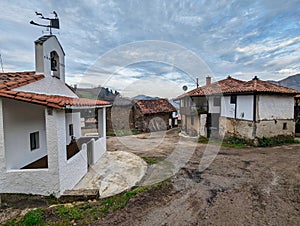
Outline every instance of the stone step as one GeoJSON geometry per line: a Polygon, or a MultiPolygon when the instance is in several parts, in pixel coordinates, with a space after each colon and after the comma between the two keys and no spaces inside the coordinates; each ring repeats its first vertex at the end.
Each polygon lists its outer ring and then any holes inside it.
{"type": "Polygon", "coordinates": [[[62,202],[66,202],[83,201],[90,200],[99,199],[99,190],[97,189],[81,189],[79,190],[66,190],[63,194],[59,199],[62,202]]]}

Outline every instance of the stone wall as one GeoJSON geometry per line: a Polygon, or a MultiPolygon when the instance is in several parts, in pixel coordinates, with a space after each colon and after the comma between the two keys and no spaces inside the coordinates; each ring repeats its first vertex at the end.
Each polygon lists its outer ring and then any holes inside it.
{"type": "Polygon", "coordinates": [[[145,115],[136,114],[137,116],[135,125],[138,130],[143,132],[156,131],[166,130],[169,129],[169,118],[173,117],[172,116],[171,113],[159,113],[155,114],[145,115]]]}
{"type": "Polygon", "coordinates": [[[256,123],[256,137],[274,137],[279,136],[290,137],[294,137],[295,133],[295,124],[294,120],[290,120],[286,119],[287,120],[267,120],[261,121],[258,123],[256,123]]]}
{"type": "Polygon", "coordinates": [[[226,138],[231,136],[235,136],[240,137],[246,139],[253,139],[253,133],[254,123],[251,121],[242,120],[238,119],[234,119],[225,117],[220,117],[219,120],[219,132],[220,136],[226,138]]]}
{"type": "Polygon", "coordinates": [[[294,134],[295,128],[295,124],[294,120],[287,119],[283,120],[266,120],[255,122],[237,119],[233,119],[224,117],[220,117],[219,122],[220,122],[219,133],[221,137],[225,137],[235,136],[243,138],[252,140],[256,137],[276,137],[280,136],[289,137],[294,137],[295,133],[294,134]]]}
{"type": "Polygon", "coordinates": [[[132,105],[124,106],[114,106],[106,109],[106,119],[107,131],[122,130],[129,130],[134,128],[134,123],[133,110],[132,105]]]}

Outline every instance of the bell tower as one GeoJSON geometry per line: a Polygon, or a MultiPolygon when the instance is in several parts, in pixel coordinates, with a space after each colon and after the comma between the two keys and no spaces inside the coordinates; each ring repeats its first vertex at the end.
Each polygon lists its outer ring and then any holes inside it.
{"type": "Polygon", "coordinates": [[[46,76],[50,76],[55,77],[65,82],[65,54],[56,36],[54,35],[46,35],[39,38],[39,39],[35,41],[35,66],[36,70],[35,70],[37,74],[43,74],[46,76]]]}

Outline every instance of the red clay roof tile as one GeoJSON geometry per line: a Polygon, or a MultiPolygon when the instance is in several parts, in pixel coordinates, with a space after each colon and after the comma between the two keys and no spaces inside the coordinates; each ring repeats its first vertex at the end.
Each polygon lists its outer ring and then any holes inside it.
{"type": "Polygon", "coordinates": [[[35,72],[14,72],[12,73],[0,73],[0,97],[10,98],[27,102],[32,103],[39,104],[59,109],[63,109],[73,107],[80,107],[85,106],[89,107],[102,106],[107,106],[111,104],[105,101],[99,100],[94,100],[79,98],[74,98],[62,96],[49,95],[41,94],[26,92],[19,92],[11,90],[14,88],[20,87],[25,85],[39,80],[45,77],[41,74],[35,74],[35,72]]]}
{"type": "Polygon", "coordinates": [[[276,85],[270,82],[262,81],[255,77],[255,78],[247,82],[232,78],[229,75],[229,77],[220,81],[213,83],[209,85],[202,86],[179,96],[174,99],[177,100],[187,96],[193,97],[194,96],[203,96],[217,94],[243,93],[267,93],[288,94],[293,95],[299,93],[299,91],[294,89],[289,88],[282,86],[276,85]]]}
{"type": "Polygon", "coordinates": [[[174,112],[176,111],[175,107],[166,99],[160,99],[156,100],[139,100],[135,102],[137,106],[138,106],[142,113],[143,114],[150,114],[168,112],[166,113],[174,112]]]}

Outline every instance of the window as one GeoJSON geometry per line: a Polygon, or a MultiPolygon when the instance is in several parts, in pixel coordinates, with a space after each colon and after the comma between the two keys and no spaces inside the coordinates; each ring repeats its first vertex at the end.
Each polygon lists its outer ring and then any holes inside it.
{"type": "Polygon", "coordinates": [[[191,116],[191,125],[194,125],[194,116],[191,116]]]}
{"type": "Polygon", "coordinates": [[[232,95],[231,97],[230,95],[230,104],[236,104],[237,96],[236,95],[232,95]]]}
{"type": "Polygon", "coordinates": [[[73,124],[69,124],[69,136],[74,136],[74,131],[73,124]]]}
{"type": "Polygon", "coordinates": [[[30,147],[31,151],[39,148],[39,133],[38,131],[36,132],[30,133],[30,147]]]}
{"type": "Polygon", "coordinates": [[[283,123],[283,130],[287,130],[287,123],[285,123],[287,122],[283,123]]]}
{"type": "Polygon", "coordinates": [[[219,97],[214,97],[213,102],[213,106],[221,106],[221,98],[219,97]]]}

